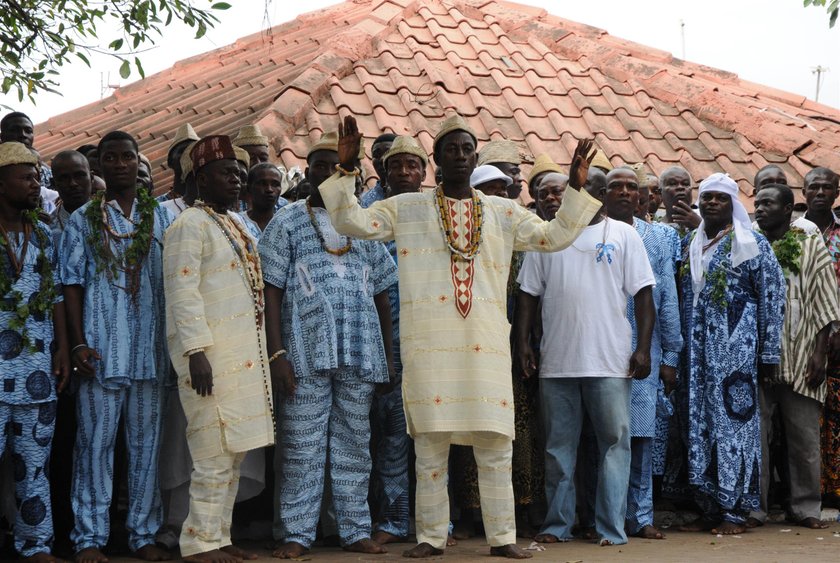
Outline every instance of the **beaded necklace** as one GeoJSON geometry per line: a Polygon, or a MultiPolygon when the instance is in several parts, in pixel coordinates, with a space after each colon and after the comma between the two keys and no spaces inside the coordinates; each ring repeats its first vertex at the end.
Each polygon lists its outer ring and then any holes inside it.
{"type": "Polygon", "coordinates": [[[479,252],[482,235],[483,219],[483,204],[475,189],[471,189],[471,199],[473,215],[469,243],[466,248],[457,248],[456,239],[447,206],[441,183],[435,188],[435,198],[439,213],[440,225],[444,233],[444,238],[453,261],[472,261],[479,252]]]}
{"type": "Polygon", "coordinates": [[[246,284],[250,291],[254,303],[257,322],[258,327],[262,325],[265,304],[264,297],[264,284],[258,252],[244,226],[238,221],[229,217],[227,213],[222,216],[216,212],[202,201],[196,199],[194,206],[204,211],[221,230],[243,267],[246,284]],[[237,232],[236,236],[227,225],[233,225],[237,232]]]}
{"type": "MultiPolygon", "coordinates": [[[[220,215],[201,200],[197,200],[193,203],[195,208],[203,210],[214,222],[223,234],[242,265],[240,272],[249,289],[254,307],[255,319],[257,327],[257,339],[260,350],[266,350],[262,340],[265,331],[261,330],[263,322],[265,306],[264,293],[264,284],[259,256],[252,239],[243,225],[227,213],[220,215]],[[237,232],[238,237],[227,227],[228,222],[232,223],[237,232]]],[[[264,388],[272,421],[276,423],[270,381],[265,369],[268,362],[264,361],[261,353],[261,362],[264,388]]]]}
{"type": "Polygon", "coordinates": [[[315,231],[321,245],[324,250],[328,253],[335,256],[342,256],[348,253],[352,247],[352,240],[350,237],[346,237],[347,241],[346,245],[338,249],[333,249],[329,248],[321,231],[310,202],[310,198],[306,198],[306,206],[310,221],[315,231]]]}
{"type": "Polygon", "coordinates": [[[35,351],[28,337],[26,322],[28,318],[41,316],[47,319],[52,318],[52,309],[56,294],[53,277],[53,269],[49,259],[46,255],[48,236],[37,226],[38,220],[37,210],[23,211],[23,243],[19,259],[14,251],[7,232],[0,224],[0,246],[4,246],[13,275],[8,276],[9,268],[0,266],[0,311],[14,312],[13,318],[9,322],[8,328],[19,331],[21,336],[21,348],[25,347],[35,351]],[[38,247],[38,254],[34,268],[40,277],[38,290],[31,301],[24,303],[21,291],[12,290],[13,285],[20,276],[31,236],[34,231],[38,247]]]}

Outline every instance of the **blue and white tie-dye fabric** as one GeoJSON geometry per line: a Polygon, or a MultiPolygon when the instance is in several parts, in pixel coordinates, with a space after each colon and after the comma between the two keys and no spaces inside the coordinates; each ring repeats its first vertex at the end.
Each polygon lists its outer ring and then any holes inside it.
{"type": "MultiPolygon", "coordinates": [[[[139,290],[134,298],[126,289],[126,275],[121,270],[113,281],[107,272],[98,270],[91,241],[92,236],[102,236],[101,231],[93,230],[85,214],[90,202],[73,213],[65,227],[60,246],[61,276],[63,285],[81,285],[84,289],[83,320],[85,343],[98,352],[102,359],[95,363],[95,377],[106,388],[115,389],[129,385],[132,380],[165,378],[169,371],[169,360],[166,345],[162,258],[163,233],[173,220],[171,213],[160,206],[154,210],[155,220],[150,247],[141,269],[139,290]]],[[[110,227],[120,235],[132,233],[140,221],[140,214],[135,204],[129,218],[125,217],[115,204],[105,205],[110,227]]],[[[111,236],[112,251],[119,257],[131,243],[132,238],[120,239],[111,236]]]]}

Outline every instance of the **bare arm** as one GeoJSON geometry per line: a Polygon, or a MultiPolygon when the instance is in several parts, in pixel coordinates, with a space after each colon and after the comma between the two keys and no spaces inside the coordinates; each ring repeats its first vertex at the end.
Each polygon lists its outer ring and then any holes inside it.
{"type": "Polygon", "coordinates": [[[64,301],[53,304],[53,315],[54,337],[56,344],[56,348],[52,360],[53,374],[58,380],[57,390],[60,394],[66,387],[69,379],[70,368],[68,352],[66,319],[64,301]]]}
{"type": "Polygon", "coordinates": [[[386,358],[390,382],[395,381],[395,371],[393,357],[393,328],[389,293],[387,290],[379,293],[374,296],[374,302],[377,310],[386,358]]]}
{"type": "MultiPolygon", "coordinates": [[[[270,284],[265,283],[265,321],[268,357],[273,357],[278,351],[283,350],[283,341],[281,325],[282,313],[282,305],[284,297],[284,290],[270,284]]],[[[279,389],[280,393],[287,395],[293,395],[296,389],[296,381],[293,367],[285,353],[276,357],[270,364],[272,383],[279,389]]]]}
{"type": "Polygon", "coordinates": [[[829,337],[831,330],[831,323],[821,329],[815,337],[815,348],[808,361],[806,375],[806,383],[810,388],[815,389],[819,387],[825,380],[829,337]]]}
{"type": "Polygon", "coordinates": [[[63,285],[65,317],[65,324],[67,328],[67,336],[71,351],[71,362],[75,373],[84,376],[92,376],[95,372],[93,361],[101,359],[97,351],[88,347],[85,339],[83,327],[83,317],[84,287],[80,285],[63,285]]]}
{"type": "Polygon", "coordinates": [[[514,340],[517,360],[524,378],[528,378],[536,374],[538,369],[538,360],[531,345],[531,332],[538,308],[540,299],[519,289],[517,297],[514,340]]]}
{"type": "Polygon", "coordinates": [[[628,376],[637,379],[643,379],[649,376],[651,365],[650,350],[655,314],[655,308],[653,302],[652,286],[646,286],[638,291],[634,296],[634,305],[637,334],[637,341],[636,348],[631,356],[628,376]]]}

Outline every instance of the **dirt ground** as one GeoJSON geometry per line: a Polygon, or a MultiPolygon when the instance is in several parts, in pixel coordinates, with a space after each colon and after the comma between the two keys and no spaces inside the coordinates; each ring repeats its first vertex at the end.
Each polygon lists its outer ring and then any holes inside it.
{"type": "MultiPolygon", "coordinates": [[[[840,523],[834,522],[826,530],[808,530],[787,524],[769,523],[763,527],[732,537],[718,537],[710,534],[681,532],[674,530],[666,530],[666,540],[651,540],[631,539],[628,545],[602,548],[590,542],[578,541],[546,546],[545,551],[533,552],[533,561],[560,563],[578,563],[604,561],[641,561],[694,562],[723,561],[743,563],[752,562],[768,563],[783,562],[811,563],[822,562],[840,562],[840,523]]],[[[409,548],[412,544],[393,544],[388,546],[390,553],[382,556],[366,556],[344,552],[335,548],[316,548],[298,561],[329,562],[372,562],[379,563],[405,561],[400,555],[403,550],[409,548]]],[[[489,557],[489,549],[482,539],[471,539],[447,549],[445,556],[433,558],[429,561],[447,561],[451,563],[489,561],[500,561],[489,557]]],[[[263,546],[257,544],[249,547],[261,555],[259,562],[277,562],[263,546]]],[[[111,562],[126,562],[139,560],[122,557],[112,557],[111,562]]],[[[520,547],[528,547],[530,541],[520,540],[520,547]]]]}

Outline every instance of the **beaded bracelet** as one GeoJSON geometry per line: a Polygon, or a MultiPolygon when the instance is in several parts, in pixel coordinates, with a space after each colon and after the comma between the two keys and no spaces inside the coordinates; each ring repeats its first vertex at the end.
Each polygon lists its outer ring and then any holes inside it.
{"type": "Polygon", "coordinates": [[[277,351],[269,358],[268,362],[269,364],[271,363],[279,357],[280,357],[286,354],[288,352],[284,349],[281,349],[277,351]]]}
{"type": "Polygon", "coordinates": [[[358,176],[361,174],[361,170],[357,167],[354,167],[352,171],[348,171],[341,166],[341,164],[336,164],[335,167],[336,172],[337,172],[343,176],[358,176]]]}

